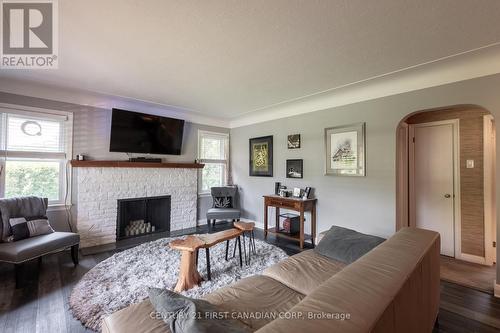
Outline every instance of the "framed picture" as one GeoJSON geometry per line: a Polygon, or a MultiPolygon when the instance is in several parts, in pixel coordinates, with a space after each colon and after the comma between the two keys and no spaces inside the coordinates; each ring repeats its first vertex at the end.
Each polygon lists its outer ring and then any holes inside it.
{"type": "Polygon", "coordinates": [[[293,197],[298,198],[302,195],[301,194],[302,190],[299,188],[294,188],[293,191],[293,197]]]}
{"type": "Polygon", "coordinates": [[[249,175],[252,176],[273,177],[273,136],[267,136],[265,137],[253,138],[249,139],[249,175]]]}
{"type": "Polygon", "coordinates": [[[302,196],[303,199],[307,199],[310,197],[311,189],[312,191],[311,187],[306,187],[302,196]]]}
{"type": "Polygon", "coordinates": [[[303,178],[303,160],[301,159],[288,159],[290,160],[286,160],[286,177],[289,178],[303,178]]]}
{"type": "Polygon", "coordinates": [[[365,123],[358,123],[349,125],[327,128],[325,130],[325,148],[326,162],[325,175],[352,176],[365,176],[365,123]]]}
{"type": "Polygon", "coordinates": [[[297,149],[301,147],[301,138],[300,134],[295,134],[291,135],[288,135],[287,145],[288,149],[297,149]]]}

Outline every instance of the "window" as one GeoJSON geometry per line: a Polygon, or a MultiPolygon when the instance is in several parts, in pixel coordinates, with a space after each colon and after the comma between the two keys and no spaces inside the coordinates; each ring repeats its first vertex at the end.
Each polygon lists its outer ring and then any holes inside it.
{"type": "Polygon", "coordinates": [[[205,164],[205,165],[201,172],[200,183],[200,194],[205,194],[210,193],[211,187],[227,185],[227,175],[229,151],[229,134],[217,133],[199,130],[198,135],[198,158],[200,162],[205,164]]]}
{"type": "Polygon", "coordinates": [[[71,115],[21,111],[22,110],[0,108],[0,196],[5,198],[31,195],[49,198],[49,204],[64,204],[67,191],[66,163],[71,154],[71,141],[72,119],[71,115]]]}

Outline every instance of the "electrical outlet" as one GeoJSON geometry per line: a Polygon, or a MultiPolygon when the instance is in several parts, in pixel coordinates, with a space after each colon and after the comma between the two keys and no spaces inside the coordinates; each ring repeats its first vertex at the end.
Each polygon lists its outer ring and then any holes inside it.
{"type": "Polygon", "coordinates": [[[466,168],[474,168],[474,160],[467,160],[466,163],[466,168]]]}

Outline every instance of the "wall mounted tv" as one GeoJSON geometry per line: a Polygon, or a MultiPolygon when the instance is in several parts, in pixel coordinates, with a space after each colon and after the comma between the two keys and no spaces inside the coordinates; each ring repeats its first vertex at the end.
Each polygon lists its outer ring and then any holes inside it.
{"type": "Polygon", "coordinates": [[[180,155],[181,151],[183,136],[184,124],[183,120],[140,113],[117,109],[112,109],[112,116],[111,126],[110,149],[111,152],[141,153],[150,154],[157,154],[180,155]]]}

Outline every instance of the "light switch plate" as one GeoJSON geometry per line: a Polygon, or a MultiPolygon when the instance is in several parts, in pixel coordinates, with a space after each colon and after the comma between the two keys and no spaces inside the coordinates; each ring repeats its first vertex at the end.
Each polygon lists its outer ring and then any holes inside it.
{"type": "Polygon", "coordinates": [[[474,160],[467,160],[466,163],[466,168],[474,168],[474,160]]]}

